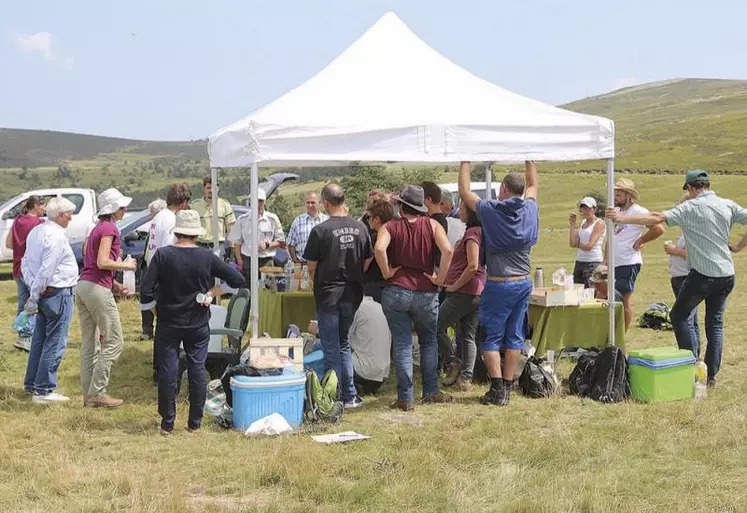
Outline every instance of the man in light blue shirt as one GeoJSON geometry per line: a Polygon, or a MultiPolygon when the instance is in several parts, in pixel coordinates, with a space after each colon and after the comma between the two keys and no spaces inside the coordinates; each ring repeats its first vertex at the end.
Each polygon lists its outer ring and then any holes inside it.
{"type": "Polygon", "coordinates": [[[314,192],[306,193],[305,201],[307,210],[303,213],[295,218],[290,227],[286,243],[292,260],[296,263],[304,263],[303,254],[312,229],[317,225],[329,219],[329,216],[319,211],[319,198],[318,194],[314,192]]]}
{"type": "Polygon", "coordinates": [[[687,248],[687,260],[691,270],[681,288],[670,314],[678,345],[681,349],[690,349],[697,356],[697,347],[688,320],[691,312],[702,302],[706,302],[706,335],[708,343],[705,358],[708,369],[708,386],[715,386],[715,377],[720,369],[723,340],[723,316],[728,296],[734,288],[734,267],[729,240],[731,228],[735,224],[747,224],[747,210],[730,200],[718,197],[710,188],[710,180],[707,172],[702,170],[688,171],[683,188],[691,199],[666,212],[634,216],[623,216],[611,209],[607,209],[607,217],[617,223],[637,224],[650,226],[661,223],[682,228],[687,248]]]}

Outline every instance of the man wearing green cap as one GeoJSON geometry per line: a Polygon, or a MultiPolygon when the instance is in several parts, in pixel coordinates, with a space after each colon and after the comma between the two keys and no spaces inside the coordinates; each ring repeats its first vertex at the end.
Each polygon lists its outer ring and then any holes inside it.
{"type": "Polygon", "coordinates": [[[637,224],[649,226],[661,223],[681,227],[688,250],[687,257],[691,270],[680,290],[670,315],[678,345],[681,349],[691,349],[696,357],[699,351],[688,323],[688,318],[691,311],[704,301],[706,305],[706,335],[708,343],[705,355],[705,362],[708,368],[708,386],[715,386],[715,377],[720,369],[723,340],[723,316],[728,296],[734,288],[734,266],[729,243],[730,232],[733,224],[747,224],[747,210],[730,200],[718,197],[710,188],[709,174],[703,170],[694,170],[687,173],[683,188],[691,199],[668,211],[635,216],[620,215],[613,209],[607,209],[607,218],[617,223],[637,224]]]}

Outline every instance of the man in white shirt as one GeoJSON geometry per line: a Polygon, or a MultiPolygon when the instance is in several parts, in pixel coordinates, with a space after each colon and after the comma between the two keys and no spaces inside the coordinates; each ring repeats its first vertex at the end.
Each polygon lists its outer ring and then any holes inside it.
{"type": "Polygon", "coordinates": [[[349,338],[352,354],[355,384],[359,395],[368,395],[376,393],[384,380],[389,375],[390,361],[391,336],[388,323],[381,306],[370,297],[365,295],[354,317],[349,333],[349,338]]]}
{"type": "MultiPolygon", "coordinates": [[[[642,262],[641,249],[643,245],[660,237],[664,232],[664,228],[660,225],[655,225],[647,229],[645,226],[630,224],[616,224],[613,237],[614,245],[615,288],[622,296],[626,330],[630,327],[633,318],[632,299],[637,277],[641,270],[642,262]]],[[[615,206],[619,213],[625,216],[648,214],[649,210],[636,203],[639,196],[633,181],[626,179],[619,179],[614,189],[615,194],[614,198],[615,206]]],[[[607,265],[608,254],[605,250],[604,260],[607,265]]]]}
{"type": "MultiPolygon", "coordinates": [[[[277,215],[264,210],[264,205],[266,198],[266,193],[261,187],[258,191],[258,208],[259,212],[258,227],[258,260],[260,268],[272,262],[276,253],[276,249],[285,243],[285,238],[281,223],[277,215]]],[[[230,234],[228,239],[233,245],[234,257],[236,261],[246,278],[247,286],[251,289],[251,246],[254,242],[252,231],[251,210],[239,217],[230,234]]]]}
{"type": "Polygon", "coordinates": [[[149,264],[154,254],[159,248],[169,246],[174,244],[175,238],[172,232],[176,222],[176,212],[189,208],[189,202],[191,198],[191,193],[188,185],[184,183],[172,185],[167,193],[166,204],[166,208],[160,211],[152,220],[149,233],[148,244],[145,253],[146,264],[149,264]]]}
{"type": "Polygon", "coordinates": [[[71,201],[62,197],[54,197],[47,205],[48,220],[31,231],[27,239],[27,249],[22,262],[22,275],[30,290],[30,296],[23,310],[28,314],[37,314],[35,329],[28,358],[24,386],[26,393],[33,394],[32,402],[36,404],[48,404],[68,402],[69,398],[55,391],[57,384],[57,371],[65,351],[74,304],[73,287],[77,284],[79,271],[75,257],[65,234],[65,230],[71,220],[76,207],[71,201]]]}
{"type": "Polygon", "coordinates": [[[319,211],[319,197],[317,193],[313,192],[308,192],[305,198],[307,211],[303,213],[294,219],[289,230],[287,240],[287,244],[290,256],[295,263],[302,263],[304,261],[302,256],[310,234],[313,227],[329,219],[329,216],[319,211]]]}
{"type": "Polygon", "coordinates": [[[452,247],[454,247],[458,241],[462,239],[466,230],[466,225],[457,217],[452,216],[454,209],[453,195],[448,191],[442,188],[441,209],[446,218],[447,224],[447,237],[452,247]]]}

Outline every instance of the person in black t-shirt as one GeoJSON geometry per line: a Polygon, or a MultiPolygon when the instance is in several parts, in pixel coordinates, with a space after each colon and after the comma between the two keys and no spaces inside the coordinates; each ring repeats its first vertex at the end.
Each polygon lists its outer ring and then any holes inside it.
{"type": "MultiPolygon", "coordinates": [[[[440,187],[433,182],[426,181],[421,184],[424,192],[424,203],[428,210],[428,215],[440,224],[448,236],[448,226],[447,219],[441,208],[441,202],[442,192],[440,187]]],[[[434,251],[434,262],[437,266],[440,261],[441,254],[437,247],[434,251]]]]}
{"type": "Polygon", "coordinates": [[[357,395],[354,380],[354,372],[348,335],[355,313],[363,298],[364,271],[372,257],[372,249],[368,231],[364,224],[346,215],[344,205],[344,191],[338,184],[327,184],[322,191],[322,202],[330,218],[312,229],[304,253],[313,282],[320,338],[324,353],[325,369],[334,369],[338,375],[343,403],[346,409],[361,407],[363,402],[357,395]]]}

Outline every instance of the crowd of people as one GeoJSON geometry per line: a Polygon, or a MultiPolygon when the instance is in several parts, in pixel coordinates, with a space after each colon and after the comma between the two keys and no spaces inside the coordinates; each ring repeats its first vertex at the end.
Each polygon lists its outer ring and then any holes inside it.
{"type": "MultiPolygon", "coordinates": [[[[342,187],[333,183],[306,195],[306,210],[293,220],[286,239],[279,217],[263,208],[267,196],[259,189],[258,237],[253,237],[250,213],[236,218],[228,201],[218,198],[218,238],[231,247],[225,255],[212,251],[214,185],[206,177],[203,197],[193,202],[187,184],[172,184],[164,200],[155,200],[149,207],[152,219],[146,243],[141,282],[142,340],[153,340],[153,379],[158,388],[158,407],[163,435],[173,431],[181,345],[186,356],[190,393],[189,430],[199,430],[206,393],[205,363],[209,338],[209,306],[222,290],[213,285],[218,278],[233,288],[250,287],[251,245],[256,239],[260,267],[271,262],[280,248],[287,248],[292,261],[307,266],[312,281],[325,368],[338,372],[342,402],[349,409],[361,407],[363,394],[375,392],[389,374],[390,356],[395,367],[397,398],[390,407],[408,412],[414,408],[413,333],[417,338],[424,404],[452,402],[441,386],[470,391],[477,355],[478,324],[485,334],[479,347],[491,384],[480,400],[484,405],[508,405],[521,350],[526,340],[526,321],[532,287],[530,255],[539,235],[538,176],[534,163],[527,161],[524,174],[508,173],[502,180],[497,199],[483,199],[471,189],[469,161],[460,164],[458,180],[459,201],[432,182],[404,186],[393,192],[374,190],[369,193],[363,218],[350,217],[342,187]]],[[[117,224],[132,200],[113,188],[100,193],[98,219],[85,240],[82,271],[64,234],[76,206],[65,198],[30,197],[5,243],[14,253],[13,272],[18,291],[18,313],[25,312],[30,321],[20,331],[16,347],[29,351],[24,389],[36,404],[65,403],[70,398],[57,391],[57,370],[66,348],[75,304],[81,327],[80,379],[84,406],[114,408],[124,402],[108,394],[111,373],[124,345],[116,297],[134,294],[115,279],[118,272],[137,270],[135,261],[123,260],[117,224]]],[[[577,250],[573,281],[596,289],[596,297],[608,300],[605,216],[614,223],[614,300],[623,303],[626,330],[633,320],[632,297],[642,266],[641,247],[663,235],[665,225],[681,227],[680,239],[665,244],[675,302],[670,314],[678,346],[701,356],[697,306],[705,301],[708,381],[712,387],[720,367],[725,303],[734,285],[733,253],[747,247],[747,236],[735,245],[728,242],[733,223],[747,224],[747,210],[714,194],[706,171],[688,172],[682,198],[669,212],[653,213],[638,204],[639,195],[632,180],[620,179],[615,186],[614,203],[602,212],[594,197],[583,197],[569,220],[569,245],[577,250]]]]}

